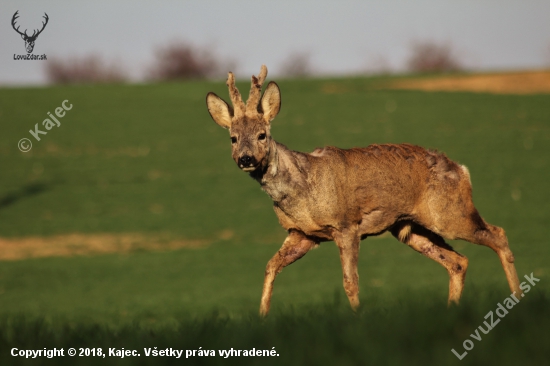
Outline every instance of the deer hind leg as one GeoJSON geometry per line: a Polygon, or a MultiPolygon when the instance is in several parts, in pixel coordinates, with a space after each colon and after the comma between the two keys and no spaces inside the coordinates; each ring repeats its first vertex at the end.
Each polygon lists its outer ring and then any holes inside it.
{"type": "Polygon", "coordinates": [[[508,240],[503,229],[487,223],[482,218],[476,209],[470,216],[469,225],[464,225],[468,230],[467,232],[457,236],[473,243],[486,246],[490,248],[497,253],[501,262],[503,268],[511,291],[521,295],[522,292],[519,286],[519,281],[514,263],[514,256],[509,247],[508,240]]]}
{"type": "Polygon", "coordinates": [[[343,285],[347,296],[353,311],[356,311],[360,305],[359,300],[359,289],[358,282],[359,278],[357,269],[359,250],[360,237],[354,233],[347,231],[343,233],[335,235],[335,241],[339,249],[343,275],[343,285]]]}
{"type": "Polygon", "coordinates": [[[307,252],[318,244],[301,233],[296,231],[291,231],[285,240],[282,246],[279,250],[269,261],[266,267],[263,289],[260,308],[260,315],[263,317],[267,316],[270,308],[271,299],[275,277],[281,272],[283,268],[291,264],[304,256],[307,252]]]}
{"type": "Polygon", "coordinates": [[[422,227],[408,223],[404,223],[395,226],[390,231],[397,239],[406,244],[418,252],[436,261],[446,269],[449,275],[449,287],[448,306],[452,303],[458,304],[464,287],[464,283],[469,260],[464,256],[454,251],[452,247],[445,242],[442,237],[422,227]]]}

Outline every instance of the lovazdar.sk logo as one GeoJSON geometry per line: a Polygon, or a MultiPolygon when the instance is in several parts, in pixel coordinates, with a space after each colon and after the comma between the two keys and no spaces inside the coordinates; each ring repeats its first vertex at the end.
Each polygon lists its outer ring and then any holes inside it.
{"type": "Polygon", "coordinates": [[[32,54],[35,44],[36,39],[42,32],[45,28],[48,23],[49,19],[47,13],[43,13],[46,14],[42,17],[45,19],[42,23],[42,28],[39,30],[34,28],[32,35],[27,35],[27,29],[23,32],[19,31],[20,27],[16,25],[16,22],[19,17],[18,10],[13,15],[11,23],[14,30],[19,34],[20,34],[25,43],[25,47],[28,55],[18,55],[14,54],[14,60],[45,60],[47,59],[45,54],[41,55],[34,55],[32,54]]]}

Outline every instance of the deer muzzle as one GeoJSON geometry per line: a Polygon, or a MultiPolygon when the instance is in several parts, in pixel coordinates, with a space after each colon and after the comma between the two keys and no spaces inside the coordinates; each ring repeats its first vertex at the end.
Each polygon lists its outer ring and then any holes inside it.
{"type": "Polygon", "coordinates": [[[246,155],[242,155],[238,160],[238,164],[241,169],[245,171],[252,171],[256,169],[256,159],[252,156],[246,155]]]}

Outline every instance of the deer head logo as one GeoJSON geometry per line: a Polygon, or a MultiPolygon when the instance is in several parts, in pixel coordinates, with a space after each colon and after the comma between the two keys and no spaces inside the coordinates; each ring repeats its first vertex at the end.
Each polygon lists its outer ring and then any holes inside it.
{"type": "Polygon", "coordinates": [[[27,53],[31,54],[34,48],[35,42],[38,36],[44,29],[48,22],[49,18],[45,12],[45,22],[43,22],[42,30],[34,30],[32,35],[30,37],[27,33],[26,29],[24,33],[19,31],[19,25],[16,29],[16,20],[19,16],[17,10],[12,19],[12,26],[16,32],[20,34],[22,38],[25,42],[25,46],[27,53]]]}

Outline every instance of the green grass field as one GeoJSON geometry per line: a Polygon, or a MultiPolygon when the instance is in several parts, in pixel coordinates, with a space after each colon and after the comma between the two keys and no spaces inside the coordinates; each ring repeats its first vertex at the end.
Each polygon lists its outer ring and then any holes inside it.
{"type": "MultiPolygon", "coordinates": [[[[276,140],[295,150],[308,151],[327,144],[344,148],[379,143],[406,142],[443,150],[450,158],[468,166],[471,173],[476,207],[487,221],[506,229],[519,276],[533,273],[541,282],[488,334],[459,362],[450,349],[464,352],[463,343],[510,292],[497,256],[490,249],[463,242],[450,243],[471,260],[461,307],[446,309],[448,275],[443,268],[390,237],[370,238],[362,242],[359,270],[362,307],[357,315],[352,314],[342,288],[338,251],[333,243],[325,243],[285,270],[277,278],[270,317],[263,322],[257,315],[265,265],[286,237],[272,209],[269,197],[231,161],[229,135],[211,120],[204,103],[208,90],[227,97],[224,81],[142,85],[114,85],[0,89],[0,238],[41,237],[72,233],[163,233],[179,238],[205,241],[204,248],[154,252],[144,251],[94,256],[53,257],[0,262],[0,365],[79,364],[179,364],[392,365],[544,364],[548,360],[550,267],[547,226],[550,197],[550,95],[503,95],[379,90],[373,87],[379,79],[281,80],[282,111],[273,123],[272,133],[276,140]],[[137,349],[142,356],[125,359],[80,357],[26,359],[9,355],[12,348],[27,349],[89,347],[137,349]],[[276,349],[279,357],[195,357],[184,360],[165,357],[144,357],[143,348],[189,350],[276,349]],[[36,142],[29,132],[67,98],[73,107],[49,133],[36,142]],[[21,153],[16,145],[22,137],[33,140],[32,152],[21,153]]],[[[239,83],[245,95],[249,84],[239,83]]]]}

